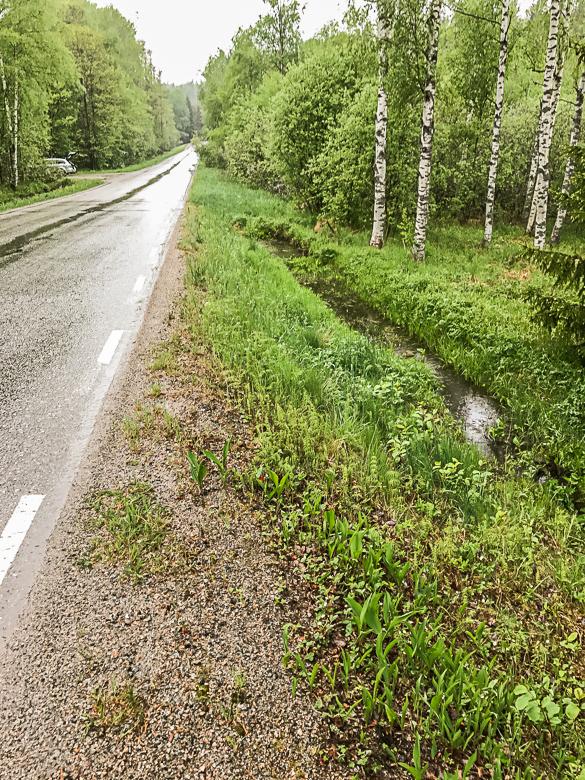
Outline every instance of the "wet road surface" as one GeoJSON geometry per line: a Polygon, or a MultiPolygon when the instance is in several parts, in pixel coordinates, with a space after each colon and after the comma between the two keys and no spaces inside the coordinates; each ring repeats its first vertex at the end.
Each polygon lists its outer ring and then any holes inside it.
{"type": "Polygon", "coordinates": [[[195,152],[188,150],[152,168],[129,174],[121,174],[96,189],[0,215],[0,639],[5,638],[24,602],[43,557],[45,545],[64,502],[102,402],[119,363],[137,331],[170,236],[180,214],[196,160],[195,152]]]}

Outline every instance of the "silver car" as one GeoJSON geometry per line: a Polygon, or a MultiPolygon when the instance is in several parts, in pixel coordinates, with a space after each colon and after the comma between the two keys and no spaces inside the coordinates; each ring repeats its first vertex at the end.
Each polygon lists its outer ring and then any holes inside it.
{"type": "Polygon", "coordinates": [[[50,169],[57,169],[66,175],[70,175],[76,173],[77,169],[75,165],[70,161],[64,158],[46,158],[47,167],[50,169]]]}

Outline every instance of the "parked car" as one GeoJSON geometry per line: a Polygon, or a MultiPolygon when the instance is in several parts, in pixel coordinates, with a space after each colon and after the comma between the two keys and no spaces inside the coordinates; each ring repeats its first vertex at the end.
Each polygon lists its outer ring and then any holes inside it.
{"type": "Polygon", "coordinates": [[[47,158],[46,161],[48,168],[52,170],[57,170],[66,175],[70,175],[76,173],[77,169],[75,165],[69,160],[64,158],[47,158]]]}

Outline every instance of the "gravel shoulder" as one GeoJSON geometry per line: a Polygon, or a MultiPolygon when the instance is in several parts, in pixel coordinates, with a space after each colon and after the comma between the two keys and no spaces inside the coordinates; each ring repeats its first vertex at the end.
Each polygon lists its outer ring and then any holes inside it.
{"type": "Polygon", "coordinates": [[[300,694],[292,699],[290,678],[282,668],[282,629],[305,609],[302,586],[275,556],[262,532],[262,513],[221,481],[217,470],[210,469],[201,493],[189,477],[186,456],[188,450],[220,452],[225,440],[231,439],[230,465],[242,470],[249,461],[253,432],[229,399],[204,347],[195,343],[180,319],[185,264],[175,244],[167,256],[134,348],[107,399],[85,461],[51,541],[44,566],[31,595],[27,611],[0,660],[0,778],[8,780],[58,778],[321,778],[345,777],[342,771],[321,762],[327,748],[324,724],[300,694]],[[99,491],[113,491],[125,500],[140,493],[160,523],[151,547],[140,548],[140,537],[123,546],[98,509],[117,500],[99,491]],[[128,567],[128,556],[139,556],[139,565],[128,567]]]}

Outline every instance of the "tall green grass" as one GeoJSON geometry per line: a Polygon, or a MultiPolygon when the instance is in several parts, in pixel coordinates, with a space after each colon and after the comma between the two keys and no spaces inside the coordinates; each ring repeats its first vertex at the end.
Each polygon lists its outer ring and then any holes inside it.
{"type": "Polygon", "coordinates": [[[297,685],[312,689],[337,741],[337,756],[353,766],[390,766],[423,778],[427,768],[446,772],[486,770],[496,777],[577,777],[585,757],[581,691],[583,670],[579,639],[571,636],[581,614],[585,582],[579,517],[564,507],[553,485],[541,485],[520,474],[498,470],[469,445],[445,409],[432,377],[421,363],[402,359],[347,327],[261,245],[231,229],[234,222],[254,215],[277,220],[277,200],[234,184],[211,170],[199,169],[187,218],[184,246],[189,255],[188,295],[185,312],[195,340],[206,339],[257,426],[258,461],[249,481],[263,496],[282,550],[300,559],[314,595],[312,625],[285,631],[285,656],[297,685]]]}
{"type": "MultiPolygon", "coordinates": [[[[274,196],[228,182],[234,218],[251,235],[289,239],[314,259],[304,267],[314,273],[338,276],[363,299],[399,325],[424,341],[431,349],[466,378],[484,388],[506,408],[521,443],[531,451],[525,467],[550,473],[580,502],[585,502],[585,369],[577,351],[532,322],[532,310],[527,298],[529,291],[548,287],[547,279],[522,259],[527,240],[517,229],[506,227],[497,233],[491,250],[480,249],[481,232],[478,228],[449,225],[436,228],[431,232],[427,262],[420,264],[411,262],[408,249],[399,238],[390,239],[382,252],[370,249],[367,236],[341,230],[334,236],[325,230],[317,236],[312,229],[314,219],[274,196]]],[[[583,239],[569,231],[568,247],[584,252],[583,239]]]]}

